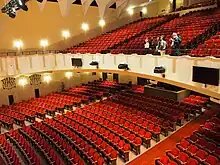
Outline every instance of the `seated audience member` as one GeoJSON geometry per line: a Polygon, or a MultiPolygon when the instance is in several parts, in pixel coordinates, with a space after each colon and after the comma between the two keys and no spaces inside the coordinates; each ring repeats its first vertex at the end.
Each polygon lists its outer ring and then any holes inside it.
{"type": "Polygon", "coordinates": [[[172,51],[171,56],[180,56],[180,49],[181,39],[182,38],[178,37],[177,33],[173,33],[172,38],[170,39],[172,43],[171,42],[172,51]]]}
{"type": "Polygon", "coordinates": [[[167,46],[167,42],[165,41],[165,37],[162,35],[160,38],[160,43],[159,44],[161,45],[158,45],[158,50],[160,53],[160,55],[165,55],[165,53],[167,46]]]}

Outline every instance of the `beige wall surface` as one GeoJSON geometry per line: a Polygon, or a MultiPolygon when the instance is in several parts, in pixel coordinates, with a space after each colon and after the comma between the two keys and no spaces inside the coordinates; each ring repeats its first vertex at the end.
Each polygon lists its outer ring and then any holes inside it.
{"type": "MultiPolygon", "coordinates": [[[[40,48],[39,44],[39,40],[43,38],[47,38],[50,44],[54,43],[58,41],[62,40],[61,30],[65,29],[69,29],[71,35],[75,35],[81,33],[82,33],[81,26],[82,22],[88,22],[91,30],[92,29],[98,26],[98,21],[100,20],[99,16],[98,7],[89,7],[87,14],[84,17],[82,6],[80,5],[72,5],[69,13],[67,17],[62,17],[58,4],[51,2],[47,2],[43,11],[41,12],[37,3],[37,1],[31,1],[27,3],[29,10],[26,12],[22,11],[18,11],[15,19],[11,19],[5,14],[0,13],[0,50],[5,49],[12,49],[12,41],[15,39],[22,39],[24,43],[24,48],[40,48]]],[[[115,20],[116,20],[116,14],[115,9],[108,9],[105,15],[105,20],[107,24],[115,20]]],[[[3,0],[0,0],[0,5],[4,4],[3,0]]]]}
{"type": "MultiPolygon", "coordinates": [[[[27,100],[32,98],[35,97],[34,89],[39,89],[40,95],[40,96],[44,96],[52,92],[56,92],[61,90],[61,82],[64,82],[66,90],[67,89],[73,87],[74,87],[83,83],[88,83],[88,81],[92,81],[97,80],[100,78],[100,73],[95,74],[97,75],[92,75],[92,73],[90,72],[79,73],[73,72],[73,76],[69,78],[66,78],[65,76],[65,72],[61,71],[58,72],[55,72],[50,74],[50,75],[52,79],[49,83],[43,82],[39,85],[31,85],[28,83],[27,85],[23,86],[19,86],[19,84],[16,85],[16,88],[14,88],[10,90],[3,90],[1,87],[0,92],[0,106],[3,104],[7,105],[8,103],[9,105],[8,97],[9,95],[13,95],[14,99],[15,102],[19,102],[23,100],[27,100]]],[[[44,75],[45,74],[41,74],[43,78],[44,75]]],[[[19,78],[20,77],[15,78],[18,80],[19,78]]]]}

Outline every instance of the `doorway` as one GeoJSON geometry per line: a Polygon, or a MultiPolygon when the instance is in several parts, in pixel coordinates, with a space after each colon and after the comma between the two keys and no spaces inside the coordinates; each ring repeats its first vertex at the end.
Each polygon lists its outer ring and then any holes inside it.
{"type": "Polygon", "coordinates": [[[35,97],[38,98],[40,97],[39,89],[35,89],[35,97]]]}
{"type": "Polygon", "coordinates": [[[9,95],[8,97],[9,103],[9,105],[12,105],[14,103],[14,99],[13,95],[9,95]]]}
{"type": "Polygon", "coordinates": [[[137,84],[140,85],[145,85],[149,83],[149,80],[145,78],[137,77],[137,84]]]}
{"type": "Polygon", "coordinates": [[[118,82],[119,80],[119,75],[115,73],[113,73],[113,81],[118,82]]]}
{"type": "Polygon", "coordinates": [[[104,72],[103,71],[102,76],[103,81],[106,81],[108,77],[106,72],[104,72]]]}

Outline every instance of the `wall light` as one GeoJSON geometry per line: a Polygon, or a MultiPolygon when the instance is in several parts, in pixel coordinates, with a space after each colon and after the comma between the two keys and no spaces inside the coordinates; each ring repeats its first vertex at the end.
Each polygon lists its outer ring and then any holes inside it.
{"type": "Polygon", "coordinates": [[[27,79],[25,78],[20,78],[18,82],[19,85],[21,86],[25,86],[27,83],[27,79]]]}
{"type": "Polygon", "coordinates": [[[65,40],[66,39],[70,37],[70,32],[67,30],[63,30],[62,32],[62,36],[65,40]]]}
{"type": "Polygon", "coordinates": [[[40,41],[40,45],[41,47],[46,48],[48,45],[48,40],[46,39],[41,39],[40,41]]]}
{"type": "Polygon", "coordinates": [[[21,40],[14,40],[13,43],[13,47],[18,48],[16,49],[21,49],[23,46],[23,41],[21,40]]]}
{"type": "Polygon", "coordinates": [[[43,79],[45,82],[49,83],[52,79],[50,75],[45,75],[43,79]]]}
{"type": "Polygon", "coordinates": [[[89,30],[89,27],[88,23],[82,23],[81,28],[84,32],[85,30],[85,32],[89,30]]]}
{"type": "Polygon", "coordinates": [[[69,79],[70,78],[74,75],[73,74],[72,72],[66,72],[65,75],[65,77],[69,79]]]}
{"type": "Polygon", "coordinates": [[[104,19],[101,19],[99,22],[99,26],[104,27],[105,25],[106,24],[104,19]]]}
{"type": "Polygon", "coordinates": [[[141,10],[143,14],[146,14],[147,12],[147,8],[145,7],[143,7],[142,10],[141,10]]]}
{"type": "Polygon", "coordinates": [[[132,7],[128,7],[130,8],[127,8],[127,11],[129,15],[133,15],[134,13],[134,11],[132,7]]]}

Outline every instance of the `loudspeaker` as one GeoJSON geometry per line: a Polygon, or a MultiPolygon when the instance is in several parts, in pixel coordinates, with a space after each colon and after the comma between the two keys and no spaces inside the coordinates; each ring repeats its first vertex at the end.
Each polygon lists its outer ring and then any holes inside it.
{"type": "Polygon", "coordinates": [[[165,68],[161,66],[159,67],[155,67],[154,69],[154,73],[165,73],[165,68]]]}
{"type": "Polygon", "coordinates": [[[119,64],[118,67],[118,69],[124,69],[129,70],[128,65],[129,64],[119,64]]]}
{"type": "Polygon", "coordinates": [[[92,66],[98,66],[100,64],[96,61],[93,61],[89,64],[92,66]]]}
{"type": "Polygon", "coordinates": [[[82,59],[80,58],[73,58],[71,59],[72,61],[72,66],[78,67],[82,67],[82,59]]]}

